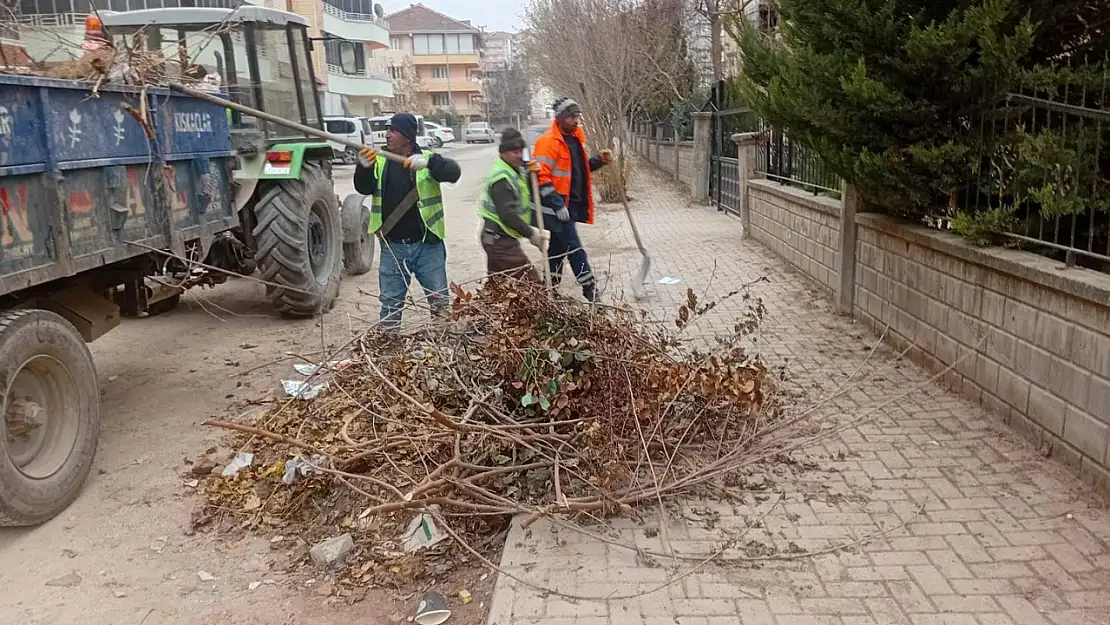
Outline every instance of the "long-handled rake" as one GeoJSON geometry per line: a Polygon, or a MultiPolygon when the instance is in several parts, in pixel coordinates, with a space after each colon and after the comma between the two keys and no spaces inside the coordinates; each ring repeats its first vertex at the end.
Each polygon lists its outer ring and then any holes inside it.
{"type": "MultiPolygon", "coordinates": [[[[528,172],[531,188],[531,199],[534,213],[536,216],[537,224],[541,231],[545,230],[543,213],[540,198],[537,174],[529,169],[528,172]]],[[[540,250],[542,258],[541,263],[541,268],[544,288],[551,286],[551,282],[549,272],[549,264],[548,253],[549,241],[543,240],[540,250]]],[[[527,160],[531,160],[531,152],[529,150],[526,156],[527,160]]]]}
{"type": "MultiPolygon", "coordinates": [[[[635,242],[642,258],[639,270],[632,279],[631,286],[635,300],[641,300],[647,297],[645,285],[651,264],[651,258],[644,245],[628,202],[627,188],[621,159],[615,159],[617,167],[617,180],[622,206],[634,237],[635,242]]],[[[625,154],[626,144],[624,140],[623,123],[622,119],[619,134],[619,147],[622,158],[625,154]]],[[[582,93],[583,99],[589,101],[584,82],[579,82],[579,87],[582,93]]]]}

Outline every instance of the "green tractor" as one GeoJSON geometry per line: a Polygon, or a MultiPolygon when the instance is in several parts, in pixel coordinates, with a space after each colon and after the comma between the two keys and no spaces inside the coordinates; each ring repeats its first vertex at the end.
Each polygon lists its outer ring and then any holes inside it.
{"type": "MultiPolygon", "coordinates": [[[[354,276],[369,271],[374,242],[367,232],[369,210],[353,201],[342,210],[332,183],[332,148],[324,142],[236,111],[227,111],[235,158],[232,193],[240,225],[188,254],[218,268],[248,276],[257,269],[267,283],[267,297],[283,316],[308,317],[331,309],[338,297],[343,266],[354,276]]],[[[243,5],[236,9],[212,8],[164,8],[100,14],[105,39],[117,47],[143,45],[169,81],[185,80],[238,103],[308,126],[322,127],[321,96],[312,58],[313,40],[307,33],[307,20],[295,14],[259,6],[243,5]]],[[[344,72],[355,73],[353,43],[343,42],[344,72]]],[[[227,276],[204,271],[194,283],[221,283],[227,276]]],[[[178,276],[198,272],[182,262],[167,269],[178,276]]],[[[167,120],[174,124],[199,123],[188,118],[167,120]]]]}

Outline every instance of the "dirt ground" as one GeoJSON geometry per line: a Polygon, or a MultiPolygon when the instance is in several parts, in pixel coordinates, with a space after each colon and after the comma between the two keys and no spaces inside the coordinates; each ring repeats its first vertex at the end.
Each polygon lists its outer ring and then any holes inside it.
{"type": "MultiPolygon", "coordinates": [[[[345,275],[340,302],[332,312],[318,319],[293,322],[275,317],[263,301],[264,286],[241,279],[212,290],[187,294],[179,309],[158,317],[128,321],[92,345],[102,387],[102,435],[94,470],[80,498],[61,516],[38,528],[0,529],[0,623],[15,625],[150,625],[265,624],[364,625],[404,622],[420,597],[395,602],[386,592],[371,591],[357,603],[326,597],[330,584],[323,573],[312,581],[282,575],[288,555],[261,536],[234,541],[202,533],[187,535],[190,517],[198,498],[186,485],[186,463],[217,443],[224,434],[198,425],[208,417],[224,417],[252,400],[272,395],[292,370],[292,360],[269,365],[287,353],[305,354],[321,349],[321,343],[340,344],[379,313],[377,299],[359,293],[359,287],[377,293],[376,269],[356,279],[345,275]]],[[[487,146],[449,146],[443,152],[459,160],[465,173],[460,183],[445,190],[449,238],[448,272],[453,280],[475,278],[485,270],[478,242],[474,200],[496,150],[487,146]]],[[[453,616],[450,624],[476,625],[484,620],[493,579],[475,570],[467,583],[474,601],[453,616]]],[[[337,168],[336,177],[340,198],[352,191],[349,168],[337,168]]],[[[436,587],[451,599],[461,588],[436,587]]]]}

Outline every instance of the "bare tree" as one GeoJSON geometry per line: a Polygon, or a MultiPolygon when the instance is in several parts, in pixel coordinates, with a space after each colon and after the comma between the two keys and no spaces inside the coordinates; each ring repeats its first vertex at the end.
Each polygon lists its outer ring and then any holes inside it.
{"type": "MultiPolygon", "coordinates": [[[[661,92],[671,92],[677,75],[689,71],[688,59],[681,53],[683,0],[533,0],[525,14],[527,33],[525,47],[530,66],[539,81],[560,95],[570,96],[581,103],[584,110],[591,151],[627,145],[621,140],[627,129],[627,121],[642,110],[646,103],[661,92]]],[[[603,175],[598,175],[597,186],[604,202],[618,202],[625,198],[624,175],[603,175]]],[[[620,174],[627,166],[624,150],[617,150],[620,174]]]]}
{"type": "Polygon", "coordinates": [[[727,20],[731,18],[742,18],[749,6],[759,0],[691,0],[690,7],[694,14],[704,20],[708,25],[710,41],[710,54],[711,58],[713,83],[716,84],[724,78],[724,41],[723,37],[727,20]]]}
{"type": "Polygon", "coordinates": [[[402,64],[394,69],[393,87],[394,91],[393,101],[393,108],[397,111],[420,112],[420,95],[424,92],[424,87],[411,56],[405,55],[402,64]]]}

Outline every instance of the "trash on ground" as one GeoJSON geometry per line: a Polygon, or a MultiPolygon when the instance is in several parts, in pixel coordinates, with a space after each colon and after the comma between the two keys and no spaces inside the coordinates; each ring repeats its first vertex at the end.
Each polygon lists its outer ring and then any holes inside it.
{"type": "Polygon", "coordinates": [[[439,543],[448,538],[448,535],[439,529],[433,516],[428,513],[421,513],[410,522],[402,539],[405,552],[412,553],[439,543]]]}
{"type": "Polygon", "coordinates": [[[317,472],[316,467],[323,466],[328,461],[325,456],[318,454],[314,454],[307,458],[303,455],[299,455],[291,459],[285,461],[285,472],[281,481],[287,485],[293,485],[301,477],[307,477],[312,475],[317,472]]]}
{"type": "Polygon", "coordinates": [[[344,369],[353,364],[353,360],[342,360],[330,361],[323,365],[316,364],[300,363],[294,364],[294,369],[303,376],[311,376],[322,370],[325,371],[336,371],[344,369]]]}
{"type": "Polygon", "coordinates": [[[659,282],[660,284],[669,285],[675,285],[681,283],[681,279],[679,278],[666,276],[660,279],[659,282]]]}
{"type": "Polygon", "coordinates": [[[293,397],[298,399],[311,400],[316,398],[320,392],[328,387],[328,382],[322,382],[310,384],[303,381],[291,380],[282,380],[283,389],[287,396],[293,397]]]}
{"type": "Polygon", "coordinates": [[[251,465],[253,461],[253,454],[250,452],[239,452],[224,468],[220,474],[224,477],[233,477],[237,475],[239,471],[251,465]]]}
{"type": "Polygon", "coordinates": [[[207,582],[216,581],[217,578],[207,571],[202,570],[197,572],[197,577],[202,581],[207,582]]]}
{"type": "Polygon", "coordinates": [[[313,546],[309,553],[313,562],[322,567],[331,568],[343,563],[346,556],[354,547],[353,537],[349,532],[323,541],[313,546]]]}
{"type": "Polygon", "coordinates": [[[256,581],[248,583],[248,590],[253,591],[260,587],[262,584],[262,582],[256,581]]]}
{"type": "Polygon", "coordinates": [[[423,596],[417,607],[416,615],[414,620],[420,625],[440,625],[448,620],[451,615],[451,611],[446,608],[446,600],[442,594],[434,591],[427,591],[423,596]]]}
{"type": "Polygon", "coordinates": [[[470,604],[473,600],[472,595],[469,591],[464,589],[459,591],[458,595],[460,602],[464,605],[470,604]]]}

